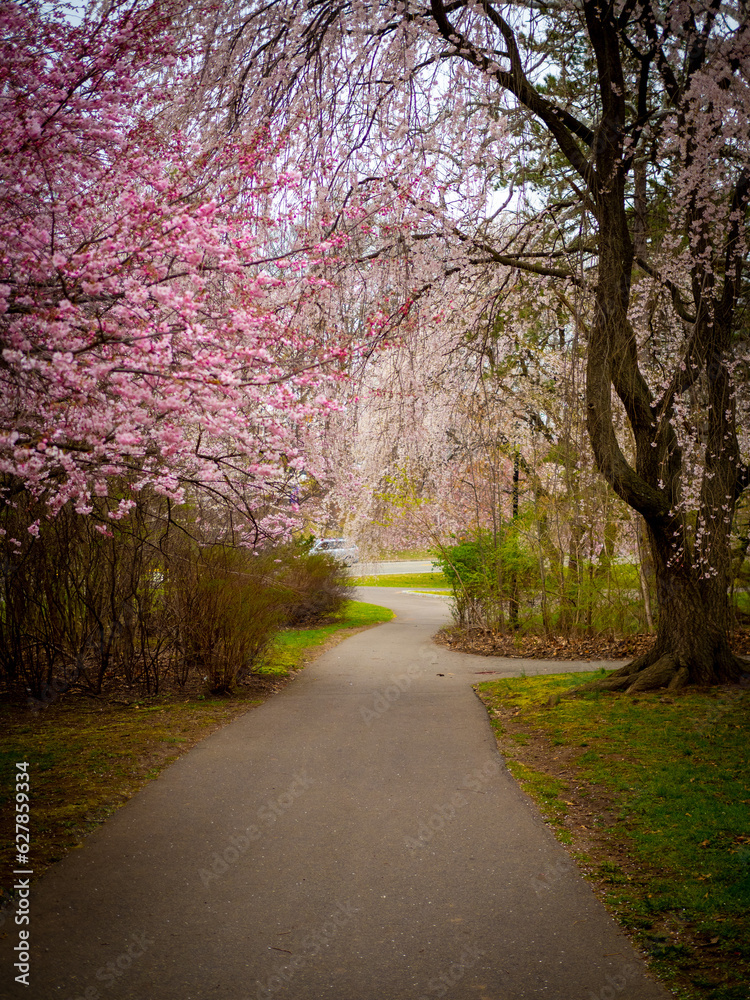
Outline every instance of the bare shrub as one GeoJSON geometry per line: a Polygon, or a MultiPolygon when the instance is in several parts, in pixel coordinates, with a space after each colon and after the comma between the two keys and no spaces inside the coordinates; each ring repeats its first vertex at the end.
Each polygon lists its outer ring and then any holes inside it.
{"type": "Polygon", "coordinates": [[[203,547],[185,544],[181,548],[171,547],[164,586],[166,613],[172,625],[171,654],[174,678],[181,687],[185,685],[191,673],[195,673],[205,681],[212,693],[227,693],[243,673],[251,670],[271,642],[283,618],[283,610],[274,588],[267,583],[264,561],[249,551],[217,544],[203,547]]]}
{"type": "Polygon", "coordinates": [[[118,676],[128,684],[141,684],[144,664],[141,608],[149,597],[149,573],[156,559],[149,537],[153,529],[145,505],[138,507],[126,524],[108,520],[105,500],[91,516],[80,516],[69,504],[52,519],[44,518],[44,507],[21,490],[2,509],[2,574],[0,578],[0,671],[9,687],[22,686],[33,699],[44,699],[53,680],[64,685],[72,683],[99,694],[106,680],[118,676]],[[21,527],[39,513],[36,534],[21,527]]]}
{"type": "Polygon", "coordinates": [[[78,514],[70,503],[51,519],[43,506],[11,480],[3,481],[6,502],[0,510],[0,628],[0,680],[6,688],[44,705],[72,687],[96,694],[115,691],[160,692],[165,684],[227,692],[256,666],[280,627],[305,627],[330,620],[340,612],[348,594],[344,568],[325,555],[309,555],[309,545],[298,542],[254,552],[233,544],[221,511],[198,501],[176,509],[164,498],[144,490],[134,494],[124,482],[109,494],[116,498],[95,500],[92,513],[78,514]],[[118,494],[134,498],[135,505],[125,520],[109,516],[118,494]],[[25,526],[37,519],[36,531],[30,533],[25,526]]]}
{"type": "Polygon", "coordinates": [[[346,571],[342,565],[324,554],[309,554],[305,545],[299,543],[276,550],[275,558],[280,560],[275,576],[279,599],[284,605],[284,623],[289,627],[306,627],[335,619],[341,612],[350,594],[346,571]]]}

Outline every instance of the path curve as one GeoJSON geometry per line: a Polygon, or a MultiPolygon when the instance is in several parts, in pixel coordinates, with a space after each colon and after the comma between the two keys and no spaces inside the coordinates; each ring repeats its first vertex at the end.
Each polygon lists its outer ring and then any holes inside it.
{"type": "Polygon", "coordinates": [[[280,694],[209,737],[150,783],[35,886],[31,898],[31,989],[14,985],[9,948],[19,939],[10,925],[0,948],[0,995],[73,1000],[420,1000],[444,996],[451,1000],[589,999],[664,1000],[669,995],[649,979],[640,960],[501,763],[487,715],[470,687],[495,666],[499,675],[576,669],[577,665],[463,656],[434,645],[429,638],[447,617],[447,603],[439,598],[363,587],[360,597],[396,609],[394,621],[351,637],[319,658],[280,694]]]}

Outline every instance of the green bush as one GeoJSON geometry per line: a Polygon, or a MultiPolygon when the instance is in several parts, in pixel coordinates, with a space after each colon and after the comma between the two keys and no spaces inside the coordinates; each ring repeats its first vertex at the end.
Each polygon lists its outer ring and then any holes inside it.
{"type": "Polygon", "coordinates": [[[483,533],[475,539],[462,541],[455,545],[441,549],[437,556],[436,561],[449,581],[453,591],[454,605],[454,616],[458,625],[464,627],[480,626],[503,629],[505,625],[504,596],[504,570],[500,551],[490,533],[483,533]]]}
{"type": "Polygon", "coordinates": [[[476,537],[442,549],[438,553],[436,561],[449,581],[453,591],[455,620],[460,627],[483,627],[503,631],[509,623],[515,627],[523,595],[538,591],[541,583],[537,561],[533,553],[529,552],[516,525],[508,525],[502,535],[496,536],[489,532],[482,532],[476,537]]]}
{"type": "Polygon", "coordinates": [[[554,634],[586,633],[627,634],[642,629],[642,603],[637,568],[630,565],[610,565],[604,575],[597,564],[585,559],[566,566],[560,562],[541,575],[541,554],[534,552],[528,539],[534,535],[525,529],[521,517],[515,525],[511,525],[496,543],[488,532],[442,550],[436,559],[451,584],[454,596],[454,619],[461,628],[489,628],[501,632],[507,629],[554,634]]]}

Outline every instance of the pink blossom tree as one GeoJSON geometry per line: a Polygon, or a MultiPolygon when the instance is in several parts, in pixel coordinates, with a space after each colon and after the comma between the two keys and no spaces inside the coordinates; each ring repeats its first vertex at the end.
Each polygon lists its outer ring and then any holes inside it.
{"type": "MultiPolygon", "coordinates": [[[[207,491],[244,514],[249,542],[297,523],[298,482],[309,430],[336,405],[328,392],[351,348],[338,329],[308,319],[321,314],[330,285],[319,272],[336,254],[336,241],[312,241],[295,219],[299,173],[272,171],[269,158],[276,150],[269,131],[261,129],[214,145],[172,125],[174,103],[193,86],[189,46],[178,44],[168,31],[176,10],[168,4],[121,0],[74,23],[45,4],[8,4],[0,8],[0,175],[0,474],[7,503],[19,488],[36,496],[38,518],[52,516],[67,502],[87,514],[93,498],[129,483],[109,517],[125,517],[143,485],[180,501],[186,488],[207,491]]],[[[27,530],[38,533],[38,519],[27,530]]]]}

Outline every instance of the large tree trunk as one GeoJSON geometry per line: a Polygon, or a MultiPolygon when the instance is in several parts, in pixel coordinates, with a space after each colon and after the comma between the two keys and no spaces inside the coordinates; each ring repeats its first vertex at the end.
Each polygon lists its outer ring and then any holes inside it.
{"type": "Polygon", "coordinates": [[[628,317],[634,250],[625,209],[623,142],[625,127],[624,85],[616,25],[609,10],[597,0],[585,0],[584,7],[598,65],[603,113],[594,148],[599,261],[595,316],[589,338],[587,365],[587,427],[598,467],[617,494],[646,519],[657,584],[658,630],[654,648],[594,687],[633,691],[690,684],[706,685],[736,680],[748,666],[732,654],[729,643],[730,528],[737,497],[739,456],[733,400],[726,366],[737,280],[727,275],[722,295],[715,294],[714,281],[697,254],[693,278],[695,314],[686,357],[661,399],[655,399],[639,367],[636,338],[628,317]],[[704,426],[705,458],[696,523],[691,528],[682,504],[684,482],[693,472],[686,467],[673,422],[675,397],[696,383],[700,371],[705,371],[708,402],[704,426]],[[611,393],[613,387],[625,409],[636,445],[635,468],[626,460],[615,433],[611,393]]]}
{"type": "MultiPolygon", "coordinates": [[[[705,425],[705,459],[696,524],[691,533],[686,518],[672,509],[666,514],[646,514],[647,530],[657,585],[658,626],[654,649],[617,672],[617,679],[630,691],[666,686],[674,688],[689,684],[703,686],[736,681],[750,666],[732,653],[729,638],[732,620],[730,592],[732,577],[730,534],[738,487],[739,452],[729,378],[722,359],[729,345],[729,331],[718,321],[702,335],[711,345],[712,366],[707,374],[708,410],[705,425]]],[[[665,432],[651,451],[660,455],[658,479],[664,478],[670,505],[678,506],[681,484],[687,472],[674,432],[665,422],[665,432]]],[[[634,427],[643,452],[654,436],[644,425],[634,427]]],[[[639,463],[638,471],[653,486],[657,481],[647,459],[639,463]]]]}
{"type": "Polygon", "coordinates": [[[716,584],[717,576],[702,580],[694,568],[681,565],[670,565],[668,541],[663,534],[650,530],[649,534],[656,572],[657,588],[658,623],[656,640],[651,650],[613,673],[604,681],[586,687],[626,691],[630,693],[663,687],[674,690],[689,684],[705,686],[738,680],[750,666],[731,652],[728,634],[730,611],[729,596],[723,582],[716,584]]]}
{"type": "MultiPolygon", "coordinates": [[[[736,434],[723,399],[711,408],[719,415],[707,438],[706,467],[697,518],[700,532],[691,531],[686,517],[675,512],[682,477],[687,474],[674,432],[667,419],[661,424],[661,433],[651,431],[652,425],[638,419],[638,402],[622,391],[638,447],[637,472],[626,463],[616,440],[610,419],[608,379],[593,371],[590,357],[588,390],[589,428],[598,466],[618,494],[645,517],[656,582],[658,615],[657,636],[653,649],[593,688],[635,691],[692,684],[701,686],[736,681],[750,665],[731,653],[729,635],[732,619],[730,603],[731,561],[729,534],[737,487],[735,442],[736,434]]],[[[590,347],[595,354],[605,344],[610,351],[613,342],[611,319],[602,312],[592,333],[590,347]]],[[[614,380],[619,394],[625,379],[614,380]]]]}

